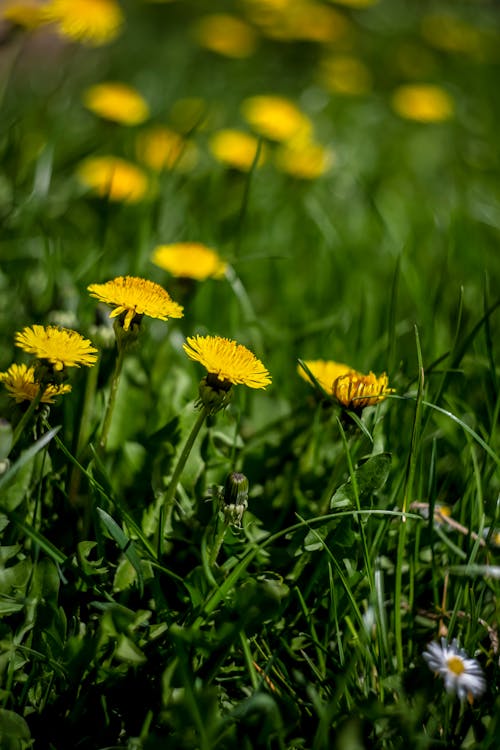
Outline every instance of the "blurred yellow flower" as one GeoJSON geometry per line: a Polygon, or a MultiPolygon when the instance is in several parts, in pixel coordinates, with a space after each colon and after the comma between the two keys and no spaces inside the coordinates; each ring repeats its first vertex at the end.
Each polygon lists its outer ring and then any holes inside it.
{"type": "Polygon", "coordinates": [[[87,288],[92,296],[105,303],[115,307],[110,314],[111,318],[123,315],[123,330],[128,331],[135,317],[140,319],[143,315],[162,320],[170,318],[183,318],[183,310],[182,306],[173,301],[165,289],[155,282],[130,276],[116,278],[107,282],[91,284],[87,288]]]}
{"type": "Polygon", "coordinates": [[[91,366],[97,361],[97,350],[88,339],[86,339],[77,332],[73,330],[51,325],[45,327],[40,325],[34,325],[30,327],[26,327],[15,335],[15,344],[25,351],[34,355],[38,359],[47,361],[52,364],[55,370],[59,371],[66,367],[70,367],[83,365],[91,366]]]}
{"type": "MultiPolygon", "coordinates": [[[[327,393],[331,393],[334,381],[341,375],[344,375],[352,369],[349,365],[332,361],[319,359],[317,360],[304,360],[304,363],[321,386],[327,393]]],[[[308,374],[299,364],[298,369],[299,375],[309,383],[315,385],[308,374]]]]}
{"type": "Polygon", "coordinates": [[[233,58],[246,58],[252,55],[256,49],[257,35],[254,29],[249,24],[235,16],[223,13],[218,13],[205,16],[198,21],[194,28],[195,37],[200,45],[205,48],[222,55],[233,58]]]}
{"type": "MultiPolygon", "coordinates": [[[[259,144],[258,138],[248,133],[234,129],[224,129],[212,134],[209,140],[209,148],[214,157],[223,164],[242,171],[249,171],[255,159],[259,144]]],[[[265,150],[262,143],[257,164],[259,167],[265,160],[265,150]]]]}
{"type": "Polygon", "coordinates": [[[307,140],[303,140],[299,138],[288,142],[279,146],[276,151],[275,156],[275,162],[278,169],[296,178],[312,180],[317,178],[326,173],[334,165],[334,156],[333,151],[317,143],[307,140]]]}
{"type": "MultiPolygon", "coordinates": [[[[25,401],[33,401],[36,397],[40,389],[40,385],[35,379],[35,367],[23,364],[12,364],[7,371],[0,373],[0,380],[4,385],[10,396],[14,398],[17,404],[25,401]]],[[[48,384],[44,388],[43,394],[40,400],[43,403],[53,404],[56,396],[62,395],[71,391],[71,386],[67,384],[61,385],[48,384]]]]}
{"type": "Polygon", "coordinates": [[[372,78],[370,70],[362,61],[355,57],[347,55],[337,55],[339,56],[325,58],[320,65],[319,77],[321,82],[328,91],[344,95],[355,96],[363,95],[371,89],[372,83],[372,78]]]}
{"type": "Polygon", "coordinates": [[[433,47],[450,52],[467,53],[480,53],[485,40],[485,36],[480,29],[474,27],[458,17],[450,14],[444,14],[434,13],[424,17],[421,24],[422,35],[433,47]]]}
{"type": "Polygon", "coordinates": [[[313,0],[245,0],[245,10],[248,17],[265,35],[278,40],[301,40],[322,43],[329,43],[340,40],[350,29],[350,23],[346,17],[338,11],[313,0]]]}
{"type": "Polygon", "coordinates": [[[145,121],[149,116],[149,107],[142,95],[135,88],[120,82],[104,82],[90,87],[85,91],[83,98],[84,105],[95,114],[105,119],[111,120],[126,125],[136,125],[145,121]]]}
{"type": "MultiPolygon", "coordinates": [[[[347,365],[333,361],[321,360],[303,360],[305,364],[323,389],[330,394],[344,407],[359,410],[369,405],[373,405],[385,399],[386,396],[394,392],[393,388],[388,388],[388,376],[384,373],[378,378],[371,372],[367,375],[357,372],[347,365]]],[[[313,381],[299,364],[298,372],[305,380],[313,384],[313,381]]]]}
{"type": "Polygon", "coordinates": [[[366,8],[377,4],[380,0],[330,0],[337,4],[348,7],[358,9],[366,8]]]}
{"type": "Polygon", "coordinates": [[[298,136],[304,137],[309,136],[312,131],[312,124],[309,118],[290,100],[284,97],[273,95],[257,95],[244,100],[242,104],[242,114],[246,120],[256,132],[272,140],[285,141],[298,136]]]}
{"type": "Polygon", "coordinates": [[[9,0],[0,11],[0,19],[4,20],[30,30],[38,27],[43,21],[41,14],[41,4],[36,0],[9,0]]]}
{"type": "Polygon", "coordinates": [[[425,84],[406,84],[397,88],[392,97],[392,106],[396,113],[404,118],[424,123],[440,122],[450,119],[454,113],[454,102],[450,95],[443,89],[437,85],[425,84]]]}
{"type": "Polygon", "coordinates": [[[256,358],[254,354],[244,346],[233,340],[217,336],[198,336],[188,337],[183,347],[188,357],[193,360],[200,362],[206,369],[209,374],[215,376],[217,383],[211,383],[207,380],[208,385],[216,385],[243,384],[255,389],[264,388],[272,382],[269,373],[260,360],[256,358]]]}
{"type": "Polygon", "coordinates": [[[168,128],[161,125],[155,125],[137,135],[136,144],[136,151],[138,160],[145,164],[151,169],[157,172],[175,169],[185,172],[193,168],[197,160],[197,150],[195,144],[187,140],[183,136],[168,128]]]}
{"type": "Polygon", "coordinates": [[[111,201],[130,203],[138,202],[147,197],[151,191],[151,186],[147,176],[139,167],[123,159],[112,156],[97,156],[85,159],[79,166],[77,170],[77,176],[82,183],[101,197],[106,198],[111,201]]]}
{"type": "Polygon", "coordinates": [[[221,259],[216,251],[200,243],[192,242],[182,242],[157,246],[152,254],[152,262],[176,277],[195,279],[201,281],[210,278],[220,278],[224,276],[228,264],[221,259]]]}
{"type": "Polygon", "coordinates": [[[63,36],[71,40],[89,44],[95,46],[106,44],[114,40],[120,33],[124,20],[123,14],[119,4],[113,0],[51,0],[41,8],[42,19],[48,23],[55,23],[58,32],[63,36]]]}

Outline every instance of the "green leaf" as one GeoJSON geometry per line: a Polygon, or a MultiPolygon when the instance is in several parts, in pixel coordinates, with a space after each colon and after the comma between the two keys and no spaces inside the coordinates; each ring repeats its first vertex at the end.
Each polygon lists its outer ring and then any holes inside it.
{"type": "Polygon", "coordinates": [[[98,507],[97,511],[106,529],[136,571],[138,583],[142,595],[144,580],[142,571],[141,560],[136,552],[133,540],[128,537],[112,517],[103,509],[98,507]]]}
{"type": "Polygon", "coordinates": [[[23,750],[31,746],[31,734],[27,723],[23,717],[12,711],[4,709],[0,709],[0,747],[4,750],[23,750]]]}
{"type": "MultiPolygon", "coordinates": [[[[365,500],[382,488],[387,480],[389,473],[391,462],[391,454],[386,452],[373,455],[365,459],[360,460],[354,474],[360,501],[365,500]]],[[[351,478],[340,486],[331,498],[330,504],[330,508],[337,508],[342,507],[348,504],[355,505],[355,496],[351,478]]]]}

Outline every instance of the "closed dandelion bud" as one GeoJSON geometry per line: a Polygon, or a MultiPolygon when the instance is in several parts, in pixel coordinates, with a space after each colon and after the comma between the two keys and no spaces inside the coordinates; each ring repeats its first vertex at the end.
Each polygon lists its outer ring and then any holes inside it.
{"type": "Polygon", "coordinates": [[[204,406],[210,415],[213,415],[225,407],[230,403],[232,396],[232,384],[228,381],[220,381],[210,373],[202,379],[199,384],[199,399],[198,404],[204,406]]]}
{"type": "Polygon", "coordinates": [[[11,424],[5,418],[0,418],[0,461],[6,459],[10,452],[12,444],[13,438],[13,432],[11,424]]]}
{"type": "Polygon", "coordinates": [[[226,522],[241,526],[241,521],[244,513],[248,506],[248,493],[249,485],[247,477],[243,474],[238,472],[232,472],[226,479],[223,496],[223,510],[226,522]]]}

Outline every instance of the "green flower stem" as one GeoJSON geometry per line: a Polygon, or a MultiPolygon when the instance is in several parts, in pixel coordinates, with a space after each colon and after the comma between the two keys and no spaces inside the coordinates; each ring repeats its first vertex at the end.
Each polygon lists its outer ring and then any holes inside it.
{"type": "Polygon", "coordinates": [[[101,434],[99,445],[101,452],[105,452],[106,450],[108,437],[115,405],[117,392],[124,361],[125,353],[125,347],[118,342],[118,352],[113,375],[110,392],[101,434]]]}
{"type": "MultiPolygon", "coordinates": [[[[176,490],[183,470],[191,451],[197,436],[209,412],[208,407],[203,407],[200,411],[179,457],[167,489],[164,496],[162,510],[164,520],[163,523],[162,538],[165,534],[165,531],[170,521],[174,503],[176,490]]],[[[158,547],[161,548],[161,541],[158,547]]]]}
{"type": "Polygon", "coordinates": [[[31,402],[28,408],[21,418],[14,431],[12,440],[11,449],[12,450],[21,436],[27,424],[30,420],[40,403],[44,393],[45,389],[44,387],[40,386],[35,398],[31,402]]]}
{"type": "Polygon", "coordinates": [[[224,540],[229,523],[225,518],[223,522],[221,522],[217,515],[216,524],[216,533],[213,545],[212,545],[209,558],[209,563],[212,568],[215,564],[224,540]]]}
{"type": "MultiPolygon", "coordinates": [[[[95,399],[100,360],[100,354],[96,363],[88,372],[87,375],[82,412],[80,422],[75,455],[80,462],[82,453],[88,442],[90,433],[90,426],[95,399]]],[[[73,464],[69,485],[68,495],[70,504],[75,505],[77,501],[77,495],[82,474],[77,465],[73,464]]]]}

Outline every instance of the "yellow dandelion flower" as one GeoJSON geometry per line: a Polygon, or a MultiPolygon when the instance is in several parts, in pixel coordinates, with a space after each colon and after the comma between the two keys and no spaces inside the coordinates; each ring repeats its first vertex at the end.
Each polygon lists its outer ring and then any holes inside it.
{"type": "Polygon", "coordinates": [[[156,172],[175,169],[185,172],[193,168],[197,160],[197,147],[178,133],[158,124],[138,134],[136,142],[137,159],[156,172]]]}
{"type": "Polygon", "coordinates": [[[77,175],[81,183],[100,196],[114,202],[136,203],[151,195],[151,185],[145,172],[137,166],[123,159],[112,156],[98,156],[88,158],[81,162],[77,171],[77,175]]]}
{"type": "Polygon", "coordinates": [[[98,46],[111,42],[119,35],[124,19],[120,5],[114,0],[50,0],[42,9],[42,17],[46,23],[55,23],[59,34],[71,40],[98,46]]]}
{"type": "Polygon", "coordinates": [[[257,41],[257,35],[253,28],[246,22],[234,16],[223,13],[218,13],[202,17],[196,25],[194,30],[197,41],[203,47],[219,54],[233,58],[248,58],[255,52],[257,41]]]}
{"type": "Polygon", "coordinates": [[[355,410],[360,410],[367,406],[374,405],[384,400],[386,396],[394,392],[394,389],[388,387],[388,378],[385,372],[377,378],[371,371],[367,376],[354,370],[350,370],[349,372],[339,375],[333,383],[331,393],[342,406],[355,410]]]}
{"type": "Polygon", "coordinates": [[[307,140],[298,139],[281,145],[277,150],[275,156],[275,162],[278,169],[299,179],[316,179],[328,171],[334,162],[334,156],[332,150],[328,149],[321,145],[307,140]]]}
{"type": "MultiPolygon", "coordinates": [[[[259,143],[256,137],[248,133],[233,129],[223,129],[213,134],[209,140],[209,147],[211,152],[216,159],[227,166],[246,172],[250,170],[254,161],[257,151],[259,143]]],[[[263,165],[265,159],[265,149],[261,146],[257,166],[263,165]]]]}
{"type": "Polygon", "coordinates": [[[99,300],[115,307],[109,317],[115,317],[123,315],[123,330],[128,331],[135,317],[144,315],[161,320],[168,320],[168,318],[183,318],[183,307],[173,301],[164,288],[152,281],[130,276],[116,278],[101,284],[91,284],[87,288],[91,295],[99,300]]]}
{"type": "Polygon", "coordinates": [[[120,82],[104,82],[90,87],[85,91],[83,98],[84,105],[91,111],[100,117],[127,125],[136,125],[145,121],[149,116],[149,108],[147,103],[140,93],[133,87],[120,82]]]}
{"type": "Polygon", "coordinates": [[[206,369],[209,375],[214,375],[218,382],[222,384],[243,384],[255,389],[264,388],[272,382],[269,373],[260,360],[256,358],[254,354],[244,346],[232,340],[217,336],[198,336],[188,337],[183,347],[188,357],[193,360],[200,362],[206,369]]]}
{"type": "Polygon", "coordinates": [[[200,281],[210,278],[221,278],[226,273],[227,263],[221,260],[218,254],[215,250],[200,243],[192,242],[181,242],[156,247],[152,256],[152,262],[177,277],[194,279],[200,281]]]}
{"type": "Polygon", "coordinates": [[[422,21],[422,34],[426,41],[436,48],[451,52],[476,54],[481,52],[487,37],[481,30],[467,23],[459,17],[449,14],[428,14],[422,21]]]}
{"type": "Polygon", "coordinates": [[[360,60],[354,56],[344,55],[339,55],[334,57],[326,58],[321,63],[319,75],[320,80],[327,90],[336,93],[349,96],[357,96],[365,94],[371,89],[372,83],[372,78],[371,73],[367,66],[360,60]]]}
{"type": "Polygon", "coordinates": [[[392,105],[397,114],[404,118],[424,123],[440,122],[450,119],[454,113],[454,105],[453,100],[447,92],[437,85],[425,84],[408,84],[397,87],[392,97],[392,105]]]}
{"type": "Polygon", "coordinates": [[[47,326],[35,325],[31,327],[26,327],[20,332],[16,333],[15,344],[25,351],[34,355],[37,359],[44,360],[50,363],[56,371],[60,371],[65,367],[93,366],[97,359],[97,350],[90,341],[74,330],[51,325],[47,326]]]}
{"type": "Polygon", "coordinates": [[[332,0],[340,5],[352,8],[359,9],[367,8],[376,4],[380,1],[378,0],[332,0]]]}
{"type": "MultiPolygon", "coordinates": [[[[36,397],[40,389],[40,385],[35,379],[35,370],[33,366],[28,366],[24,364],[12,364],[7,371],[0,373],[0,380],[4,385],[10,396],[14,398],[17,404],[25,401],[33,401],[36,397]]],[[[71,391],[71,386],[67,384],[63,385],[58,385],[48,384],[45,388],[42,396],[40,400],[43,403],[53,404],[56,396],[62,395],[71,391]]]]}
{"type": "Polygon", "coordinates": [[[290,100],[281,96],[267,95],[259,95],[244,99],[242,106],[242,114],[246,120],[256,132],[272,140],[281,141],[286,141],[298,136],[303,137],[309,136],[312,131],[312,125],[310,119],[290,100]]]}
{"type": "Polygon", "coordinates": [[[8,2],[0,12],[1,19],[30,30],[37,28],[43,21],[41,14],[41,8],[40,3],[35,0],[27,0],[21,2],[15,1],[8,2]]]}
{"type": "Polygon", "coordinates": [[[280,14],[273,24],[268,25],[266,31],[267,35],[275,39],[290,40],[301,40],[319,43],[330,43],[338,41],[348,32],[350,25],[345,16],[333,9],[318,3],[309,1],[297,2],[289,7],[285,12],[280,14]]]}
{"type": "MultiPolygon", "coordinates": [[[[317,360],[304,360],[304,363],[321,386],[327,393],[331,393],[333,384],[338,377],[347,373],[353,369],[348,365],[332,361],[319,359],[317,360]]],[[[309,383],[314,384],[306,371],[299,365],[298,370],[299,375],[309,383]]]]}

